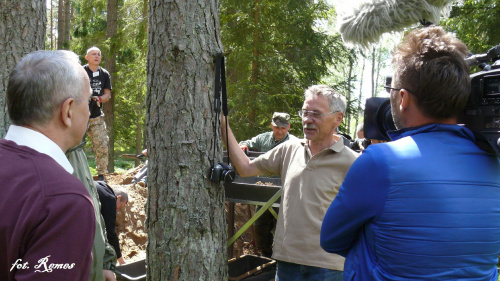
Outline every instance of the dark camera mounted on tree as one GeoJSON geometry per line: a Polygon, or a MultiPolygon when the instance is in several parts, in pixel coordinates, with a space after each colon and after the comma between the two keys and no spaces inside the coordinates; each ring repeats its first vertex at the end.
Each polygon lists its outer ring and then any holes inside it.
{"type": "MultiPolygon", "coordinates": [[[[219,120],[219,115],[221,111],[221,105],[222,107],[222,111],[226,120],[226,125],[227,127],[227,119],[228,111],[227,102],[226,79],[225,72],[224,57],[222,53],[218,53],[216,59],[215,87],[214,94],[214,109],[215,113],[214,132],[214,137],[218,136],[217,135],[219,120]]],[[[209,179],[213,182],[219,183],[223,181],[226,182],[232,182],[235,178],[235,173],[232,169],[230,165],[229,151],[229,147],[227,147],[228,155],[227,160],[229,164],[220,163],[216,164],[212,164],[212,168],[210,170],[209,179]]],[[[213,161],[215,160],[216,144],[214,140],[213,161]]],[[[226,139],[228,131],[226,127],[226,139]]]]}
{"type": "Polygon", "coordinates": [[[235,173],[229,165],[222,163],[217,163],[211,170],[210,176],[210,180],[213,182],[232,182],[235,178],[235,173]]]}
{"type": "MultiPolygon", "coordinates": [[[[469,66],[478,66],[482,71],[470,75],[471,81],[471,92],[467,103],[462,113],[458,117],[458,123],[463,124],[473,132],[476,136],[476,142],[479,147],[484,150],[491,153],[495,153],[500,157],[500,44],[490,49],[486,54],[472,55],[465,59],[469,66]],[[492,65],[486,64],[491,62],[492,65]]],[[[389,98],[374,97],[366,99],[364,119],[364,132],[365,138],[390,141],[388,131],[397,129],[396,128],[392,118],[389,98]]],[[[390,85],[392,77],[386,77],[386,85],[390,85]]]]}

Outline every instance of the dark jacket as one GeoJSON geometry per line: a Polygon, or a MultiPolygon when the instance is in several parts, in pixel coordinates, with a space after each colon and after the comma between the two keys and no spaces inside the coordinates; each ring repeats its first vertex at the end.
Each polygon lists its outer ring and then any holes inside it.
{"type": "Polygon", "coordinates": [[[120,248],[119,239],[116,233],[115,227],[116,221],[116,197],[114,192],[110,186],[104,181],[96,181],[95,184],[99,195],[99,199],[101,203],[101,213],[104,219],[106,227],[107,235],[108,242],[112,245],[115,250],[117,259],[122,256],[120,248]]]}

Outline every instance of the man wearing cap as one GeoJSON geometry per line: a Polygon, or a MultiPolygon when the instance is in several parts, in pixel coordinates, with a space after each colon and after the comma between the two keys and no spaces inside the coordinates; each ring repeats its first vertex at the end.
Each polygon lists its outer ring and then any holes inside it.
{"type": "Polygon", "coordinates": [[[270,150],[276,146],[288,140],[298,139],[296,137],[288,133],[290,126],[290,115],[287,113],[275,112],[273,115],[271,125],[272,132],[268,132],[260,134],[256,136],[249,140],[243,141],[239,143],[240,147],[243,151],[247,150],[261,152],[266,152],[270,150]]]}
{"type": "MultiPolygon", "coordinates": [[[[239,143],[240,146],[243,151],[249,151],[266,152],[286,141],[297,139],[296,137],[288,133],[290,126],[290,116],[288,113],[274,112],[272,119],[271,126],[272,131],[260,134],[254,137],[250,140],[243,141],[239,143]]],[[[276,225],[276,220],[270,212],[264,212],[257,220],[254,224],[256,246],[260,251],[263,256],[270,257],[272,256],[272,250],[273,236],[272,232],[276,225]]],[[[258,211],[260,207],[256,207],[256,211],[258,211]]],[[[277,207],[274,211],[278,212],[277,207]]]]}

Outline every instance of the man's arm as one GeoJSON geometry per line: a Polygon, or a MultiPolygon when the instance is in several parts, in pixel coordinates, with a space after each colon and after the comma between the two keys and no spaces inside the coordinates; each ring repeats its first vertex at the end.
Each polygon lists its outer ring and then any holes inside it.
{"type": "Polygon", "coordinates": [[[228,140],[226,140],[226,133],[225,118],[226,117],[222,116],[222,138],[224,143],[229,149],[229,155],[232,162],[241,176],[246,177],[261,175],[262,173],[254,163],[254,162],[250,160],[247,156],[240,148],[228,124],[228,140]],[[229,146],[227,145],[229,140],[229,146]]]}
{"type": "Polygon", "coordinates": [[[349,170],[341,187],[338,194],[327,211],[322,224],[320,242],[323,249],[328,252],[338,254],[345,257],[358,238],[364,225],[381,213],[384,206],[389,186],[388,174],[388,170],[385,164],[376,161],[371,153],[367,152],[360,156],[353,164],[349,170]]]}
{"type": "Polygon", "coordinates": [[[103,95],[101,97],[101,103],[105,103],[109,101],[111,98],[111,90],[106,88],[106,89],[103,90],[103,95]]]}

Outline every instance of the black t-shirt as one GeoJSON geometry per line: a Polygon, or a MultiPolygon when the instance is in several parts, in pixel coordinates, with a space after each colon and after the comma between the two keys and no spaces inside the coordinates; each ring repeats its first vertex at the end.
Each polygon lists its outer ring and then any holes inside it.
{"type": "MultiPolygon", "coordinates": [[[[92,72],[89,68],[88,63],[83,66],[89,77],[90,84],[92,91],[92,96],[102,96],[104,92],[104,89],[112,89],[111,82],[111,78],[109,73],[106,69],[99,67],[96,72],[92,72]]],[[[91,113],[90,118],[95,118],[101,116],[102,114],[101,110],[102,104],[100,106],[97,106],[97,101],[91,100],[89,104],[89,109],[91,113]]]]}

